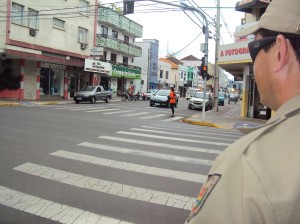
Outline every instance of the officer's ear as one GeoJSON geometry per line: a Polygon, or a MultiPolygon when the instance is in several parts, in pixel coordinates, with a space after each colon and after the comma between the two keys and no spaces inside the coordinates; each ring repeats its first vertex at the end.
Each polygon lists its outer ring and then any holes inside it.
{"type": "MultiPolygon", "coordinates": [[[[289,51],[288,40],[281,34],[276,37],[276,40],[274,48],[274,61],[275,59],[273,70],[277,73],[284,69],[287,64],[288,58],[289,57],[288,52],[289,51]]],[[[290,46],[291,48],[291,45],[290,46]]]]}

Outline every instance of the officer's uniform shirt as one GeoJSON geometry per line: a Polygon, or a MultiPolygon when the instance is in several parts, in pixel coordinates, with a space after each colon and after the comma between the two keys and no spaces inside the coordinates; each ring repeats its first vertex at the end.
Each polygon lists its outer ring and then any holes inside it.
{"type": "Polygon", "coordinates": [[[239,140],[227,148],[224,153],[218,157],[209,173],[207,183],[203,185],[196,202],[194,204],[190,216],[185,223],[192,224],[292,224],[300,224],[300,94],[287,102],[277,110],[275,115],[262,127],[252,132],[239,140]]]}

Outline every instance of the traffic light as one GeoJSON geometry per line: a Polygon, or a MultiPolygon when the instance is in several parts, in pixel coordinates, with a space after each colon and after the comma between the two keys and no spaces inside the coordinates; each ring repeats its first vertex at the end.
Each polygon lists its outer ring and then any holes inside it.
{"type": "Polygon", "coordinates": [[[134,12],[134,0],[123,0],[123,15],[129,14],[133,14],[134,12]]]}
{"type": "Polygon", "coordinates": [[[200,67],[201,69],[200,70],[202,77],[206,77],[208,74],[207,66],[205,65],[200,67]]]}

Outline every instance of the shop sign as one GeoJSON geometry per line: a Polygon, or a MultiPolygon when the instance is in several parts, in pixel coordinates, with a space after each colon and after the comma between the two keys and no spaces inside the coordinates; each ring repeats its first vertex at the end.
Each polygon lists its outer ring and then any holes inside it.
{"type": "Polygon", "coordinates": [[[220,46],[219,51],[219,62],[227,62],[236,61],[247,60],[251,60],[248,47],[248,42],[250,41],[244,41],[240,42],[237,42],[233,44],[224,45],[220,46]]]}
{"type": "Polygon", "coordinates": [[[137,69],[134,69],[120,66],[114,65],[112,65],[112,76],[118,77],[122,77],[132,79],[141,79],[141,71],[137,69]]]}
{"type": "Polygon", "coordinates": [[[103,55],[103,53],[104,49],[101,47],[94,47],[92,48],[91,48],[90,52],[90,56],[99,56],[103,55]]]}
{"type": "MultiPolygon", "coordinates": [[[[255,2],[258,0],[242,0],[237,4],[241,5],[251,2],[255,2]]],[[[259,0],[259,2],[271,3],[270,2],[270,0],[259,0]]]]}
{"type": "Polygon", "coordinates": [[[54,64],[45,62],[41,62],[41,67],[44,68],[48,68],[60,70],[66,70],[66,66],[64,65],[54,64]]]}
{"type": "Polygon", "coordinates": [[[90,59],[85,59],[85,62],[84,71],[99,73],[101,73],[110,74],[111,68],[111,64],[106,62],[98,61],[90,59]]]}

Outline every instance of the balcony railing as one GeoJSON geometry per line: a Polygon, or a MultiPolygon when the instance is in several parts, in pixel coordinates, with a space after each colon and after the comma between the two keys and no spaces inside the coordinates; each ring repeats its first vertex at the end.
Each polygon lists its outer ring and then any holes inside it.
{"type": "Polygon", "coordinates": [[[101,6],[100,8],[99,6],[98,20],[100,23],[104,23],[108,24],[113,27],[117,28],[127,34],[136,38],[141,37],[143,32],[143,27],[139,24],[116,12],[109,8],[108,8],[101,6]]]}
{"type": "Polygon", "coordinates": [[[141,47],[126,42],[122,40],[117,39],[110,36],[109,35],[97,34],[96,42],[96,46],[110,49],[121,52],[125,54],[130,55],[136,57],[141,57],[142,53],[142,51],[141,47]]]}

